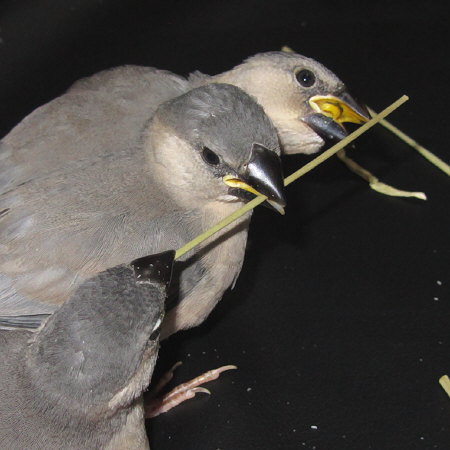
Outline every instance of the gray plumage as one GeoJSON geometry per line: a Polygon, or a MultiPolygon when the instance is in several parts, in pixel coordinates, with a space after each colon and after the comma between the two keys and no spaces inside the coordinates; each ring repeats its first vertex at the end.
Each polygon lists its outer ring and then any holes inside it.
{"type": "MultiPolygon", "coordinates": [[[[284,153],[311,153],[320,150],[325,140],[304,120],[313,112],[308,100],[315,95],[342,95],[346,88],[335,75],[318,62],[300,55],[280,52],[269,52],[252,57],[230,71],[212,77],[195,72],[187,80],[171,73],[150,68],[127,66],[105,71],[78,82],[63,96],[38,109],[19,124],[0,144],[0,227],[2,235],[0,250],[0,327],[37,326],[45,315],[54,312],[81,281],[106,268],[143,254],[168,248],[161,242],[178,246],[234,209],[235,205],[226,198],[206,204],[207,190],[198,189],[194,194],[189,180],[179,179],[180,188],[175,187],[176,196],[167,195],[142,173],[147,162],[140,151],[144,126],[160,104],[197,87],[219,82],[238,86],[259,102],[275,125],[284,153]],[[295,76],[304,69],[312,71],[317,81],[310,87],[302,86],[295,76]],[[196,195],[204,201],[201,214],[196,195]],[[129,237],[127,244],[121,244],[125,236],[129,237]],[[169,238],[165,230],[172,230],[169,238]]],[[[168,315],[166,335],[201,322],[237,275],[241,267],[246,236],[247,219],[243,219],[225,245],[217,246],[206,254],[200,253],[186,264],[181,279],[181,303],[168,315]],[[217,283],[212,283],[211,266],[216,268],[217,283]],[[203,263],[191,264],[196,258],[203,263]]],[[[238,144],[252,139],[255,123],[266,123],[259,112],[248,129],[249,117],[241,111],[229,122],[222,120],[223,134],[217,133],[210,143],[207,133],[203,137],[205,146],[228,146],[243,152],[241,157],[234,152],[235,164],[250,151],[238,144]]],[[[183,146],[179,139],[199,141],[193,132],[196,118],[186,116],[189,108],[173,103],[175,113],[171,119],[169,109],[163,115],[168,124],[182,110],[186,121],[172,135],[157,123],[150,134],[158,135],[175,154],[183,146]]],[[[185,176],[191,169],[191,161],[188,157],[177,162],[152,161],[163,170],[158,170],[160,187],[169,181],[175,167],[186,167],[185,176]]],[[[198,100],[196,109],[204,111],[215,102],[198,100]]],[[[277,149],[274,137],[264,145],[277,149]]]]}
{"type": "Polygon", "coordinates": [[[228,83],[239,87],[256,99],[276,126],[284,154],[311,153],[319,151],[324,144],[324,140],[302,120],[312,112],[307,99],[315,95],[338,95],[345,91],[345,85],[336,75],[321,64],[313,59],[295,53],[279,52],[267,52],[253,56],[231,70],[215,76],[209,76],[195,71],[189,78],[190,86],[194,87],[210,83],[228,83]],[[309,70],[315,75],[316,81],[312,87],[303,87],[296,78],[296,74],[305,69],[309,70]]]}
{"type": "Polygon", "coordinates": [[[167,285],[164,278],[170,276],[174,253],[171,252],[109,269],[84,282],[64,304],[47,321],[35,334],[25,330],[0,331],[0,418],[0,447],[4,449],[118,449],[148,449],[149,445],[145,430],[142,395],[150,380],[156,360],[167,285]],[[150,266],[155,262],[163,269],[164,277],[157,274],[150,266]]]}
{"type": "MultiPolygon", "coordinates": [[[[0,261],[0,323],[4,328],[35,327],[45,315],[53,312],[72,295],[80,283],[102,271],[147,254],[178,248],[228,214],[240,207],[242,203],[221,180],[225,172],[237,176],[244,171],[256,142],[279,156],[278,140],[275,129],[261,107],[239,89],[230,85],[214,84],[195,89],[182,96],[188,84],[180,78],[158,70],[131,68],[117,69],[77,83],[63,96],[38,109],[18,125],[1,143],[2,164],[0,201],[2,241],[0,261]],[[220,155],[220,164],[214,167],[203,161],[201,152],[205,146],[220,155]],[[172,100],[156,108],[167,97],[172,100]]],[[[249,214],[204,244],[203,249],[187,254],[179,279],[181,304],[167,316],[164,336],[202,321],[237,277],[243,261],[249,218],[249,214]]]]}

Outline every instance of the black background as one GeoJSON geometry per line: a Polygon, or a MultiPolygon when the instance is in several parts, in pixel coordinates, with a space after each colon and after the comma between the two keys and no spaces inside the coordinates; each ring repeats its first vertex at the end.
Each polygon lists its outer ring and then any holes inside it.
{"type": "MultiPolygon", "coordinates": [[[[207,386],[213,391],[212,397],[201,396],[148,423],[152,449],[315,449],[319,450],[410,449],[450,449],[450,401],[438,383],[439,376],[450,372],[450,249],[449,178],[380,126],[359,139],[354,157],[385,181],[403,189],[426,191],[428,202],[387,197],[370,190],[366,183],[349,172],[337,159],[330,160],[288,188],[288,206],[285,218],[261,207],[254,213],[245,265],[235,289],[228,293],[204,325],[173,337],[162,345],[158,374],[182,358],[175,384],[216,366],[233,363],[240,367],[207,386]]],[[[256,52],[278,49],[285,44],[322,62],[339,75],[351,91],[378,111],[405,93],[412,99],[388,119],[448,162],[448,88],[450,31],[448,2],[266,1],[178,1],[12,0],[0,3],[0,135],[4,135],[29,112],[63,92],[76,79],[113,66],[129,63],[164,68],[185,75],[196,69],[213,74],[225,71],[256,52]]],[[[304,156],[285,157],[287,175],[311,158],[304,156]]]]}

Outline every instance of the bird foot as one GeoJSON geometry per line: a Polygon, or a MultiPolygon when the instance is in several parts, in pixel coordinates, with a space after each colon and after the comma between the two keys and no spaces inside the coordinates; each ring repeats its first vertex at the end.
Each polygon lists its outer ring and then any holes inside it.
{"type": "Polygon", "coordinates": [[[218,378],[222,372],[233,369],[238,369],[233,365],[226,365],[204,373],[187,382],[183,383],[179,385],[169,392],[158,398],[156,396],[169,382],[173,377],[174,372],[182,363],[179,361],[163,376],[151,391],[154,395],[152,400],[146,402],[145,407],[145,418],[152,418],[168,411],[185,401],[194,397],[198,392],[210,395],[210,391],[205,388],[201,387],[201,385],[218,378]]]}

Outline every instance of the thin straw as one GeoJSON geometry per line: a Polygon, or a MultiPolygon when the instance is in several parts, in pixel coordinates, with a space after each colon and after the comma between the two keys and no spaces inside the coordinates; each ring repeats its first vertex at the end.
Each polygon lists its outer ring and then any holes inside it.
{"type": "MultiPolygon", "coordinates": [[[[341,149],[357,138],[391,113],[408,100],[408,96],[404,95],[384,110],[363,125],[355,131],[308,163],[292,174],[285,178],[284,182],[285,186],[290,184],[335,154],[341,149]]],[[[266,196],[259,195],[239,209],[219,222],[215,225],[192,240],[176,251],[175,258],[176,260],[210,237],[260,204],[267,200],[266,196]]]]}

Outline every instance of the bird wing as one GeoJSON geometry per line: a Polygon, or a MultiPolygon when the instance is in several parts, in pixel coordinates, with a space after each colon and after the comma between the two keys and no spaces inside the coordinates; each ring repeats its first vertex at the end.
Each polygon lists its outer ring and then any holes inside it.
{"type": "Polygon", "coordinates": [[[83,280],[120,262],[130,254],[130,260],[141,254],[151,253],[173,243],[164,241],[163,232],[165,226],[180,219],[161,198],[161,193],[143,176],[144,156],[140,146],[140,138],[143,127],[161,103],[188,90],[188,82],[184,79],[165,71],[134,66],[124,66],[97,74],[74,84],[66,94],[37,109],[12,130],[0,143],[0,323],[0,327],[35,327],[45,315],[53,312],[83,280]],[[133,215],[129,214],[129,201],[138,205],[133,215]],[[141,244],[144,253],[136,252],[136,243],[141,244]]]}

